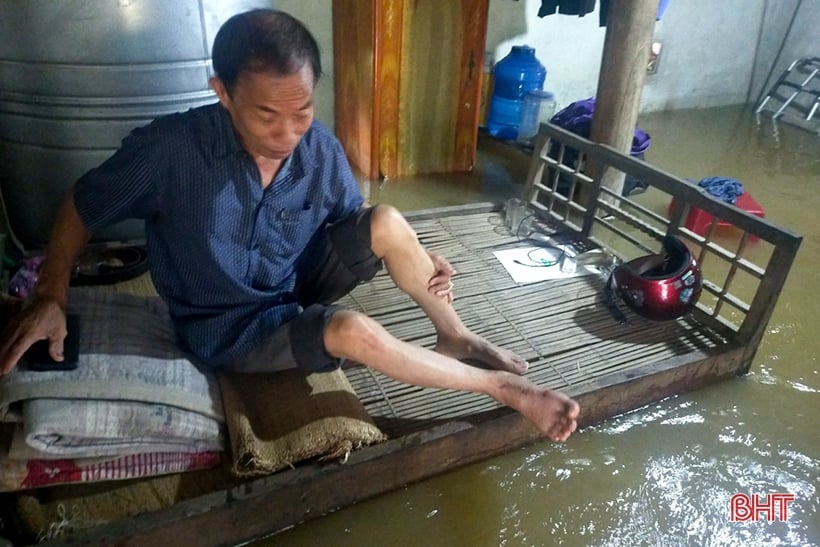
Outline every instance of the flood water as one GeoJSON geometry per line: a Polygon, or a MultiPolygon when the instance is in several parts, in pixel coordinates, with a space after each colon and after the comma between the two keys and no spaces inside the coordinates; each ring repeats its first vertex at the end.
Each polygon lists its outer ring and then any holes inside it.
{"type": "MultiPolygon", "coordinates": [[[[818,363],[820,306],[820,136],[788,125],[758,124],[749,109],[734,107],[643,115],[638,124],[653,136],[646,160],[678,176],[696,180],[708,176],[736,177],[765,209],[767,219],[804,235],[802,246],[749,374],[690,394],[679,395],[577,432],[565,445],[539,443],[361,503],[264,540],[259,545],[304,546],[547,546],[619,546],[820,545],[818,494],[820,483],[820,367],[818,363]],[[793,493],[785,522],[730,522],[728,501],[734,493],[793,493]]],[[[492,199],[520,188],[509,180],[527,172],[484,159],[471,177],[441,177],[370,185],[372,202],[390,202],[406,210],[492,199]]]]}

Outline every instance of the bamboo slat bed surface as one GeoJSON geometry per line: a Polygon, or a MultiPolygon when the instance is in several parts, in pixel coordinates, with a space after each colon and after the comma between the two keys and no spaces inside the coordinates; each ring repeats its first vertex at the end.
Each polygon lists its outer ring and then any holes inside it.
{"type": "MultiPolygon", "coordinates": [[[[585,384],[613,373],[623,374],[666,359],[693,353],[711,353],[729,343],[690,319],[659,323],[646,320],[634,314],[627,314],[628,324],[617,323],[601,301],[605,276],[591,275],[526,284],[515,283],[492,251],[533,244],[515,238],[503,224],[502,213],[482,211],[411,221],[423,245],[444,255],[457,270],[454,306],[467,327],[491,341],[517,353],[530,362],[528,378],[540,385],[577,394],[585,392],[585,384]]],[[[483,395],[424,388],[402,384],[362,366],[352,366],[345,371],[354,388],[370,414],[385,433],[394,438],[449,420],[470,417],[499,407],[493,400],[483,395]]],[[[431,348],[435,345],[435,330],[420,308],[395,286],[383,270],[373,281],[361,286],[341,302],[372,317],[401,339],[431,348]]]]}

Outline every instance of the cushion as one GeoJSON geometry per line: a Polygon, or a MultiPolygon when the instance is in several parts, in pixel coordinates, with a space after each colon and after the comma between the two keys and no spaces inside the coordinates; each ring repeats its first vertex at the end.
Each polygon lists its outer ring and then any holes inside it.
{"type": "Polygon", "coordinates": [[[292,465],[300,461],[317,457],[344,458],[351,450],[385,440],[384,434],[376,427],[341,370],[308,374],[295,369],[272,374],[241,374],[220,373],[219,377],[231,447],[233,473],[241,478],[267,474],[292,465]]]}

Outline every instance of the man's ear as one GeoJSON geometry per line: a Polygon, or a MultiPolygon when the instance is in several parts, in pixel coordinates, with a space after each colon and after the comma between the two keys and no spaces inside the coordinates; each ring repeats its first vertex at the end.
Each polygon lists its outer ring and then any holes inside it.
{"type": "Polygon", "coordinates": [[[213,89],[219,100],[222,105],[227,108],[230,106],[230,96],[225,86],[223,81],[218,77],[214,76],[209,79],[209,86],[213,89]]]}

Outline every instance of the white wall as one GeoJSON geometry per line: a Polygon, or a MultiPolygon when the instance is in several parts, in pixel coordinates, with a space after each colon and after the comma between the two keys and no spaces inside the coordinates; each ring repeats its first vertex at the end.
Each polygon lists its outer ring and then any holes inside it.
{"type": "MultiPolygon", "coordinates": [[[[656,73],[647,76],[642,95],[641,112],[752,103],[773,84],[784,69],[796,58],[820,55],[820,0],[670,0],[662,18],[656,23],[654,39],[663,43],[660,62],[656,73]],[[790,29],[789,24],[799,5],[799,10],[790,29]]],[[[583,17],[555,14],[540,19],[537,15],[541,0],[490,0],[490,20],[488,28],[488,49],[500,58],[507,54],[512,45],[527,44],[536,48],[536,54],[548,70],[546,88],[555,92],[560,108],[576,100],[595,95],[605,32],[599,25],[598,10],[583,17]]]]}
{"type": "Polygon", "coordinates": [[[316,118],[332,129],[334,125],[333,48],[332,0],[272,0],[276,8],[291,14],[302,22],[313,34],[317,41],[320,49],[323,74],[316,89],[315,102],[315,110],[316,118]]]}
{"type": "Polygon", "coordinates": [[[755,103],[777,80],[780,75],[794,60],[805,57],[820,57],[820,0],[766,0],[757,57],[752,81],[750,102],[755,103]]]}
{"type": "Polygon", "coordinates": [[[694,107],[707,107],[747,103],[765,0],[724,0],[717,2],[706,0],[672,0],[662,20],[656,24],[655,39],[663,43],[661,58],[657,73],[646,78],[641,107],[642,111],[670,110],[694,107]]]}
{"type": "Polygon", "coordinates": [[[490,0],[490,7],[487,42],[487,49],[494,52],[496,62],[508,54],[512,46],[525,44],[535,48],[537,57],[547,70],[545,89],[555,92],[558,109],[576,100],[587,98],[595,94],[606,28],[599,27],[599,16],[597,10],[582,17],[555,14],[541,19],[537,15],[541,0],[490,0]]]}
{"type": "MultiPolygon", "coordinates": [[[[746,103],[755,64],[758,37],[766,0],[670,0],[661,20],[656,23],[654,38],[663,44],[657,72],[647,77],[642,95],[641,111],[650,111],[746,103]]],[[[599,10],[581,17],[555,14],[540,19],[537,15],[541,0],[491,0],[491,40],[487,46],[494,47],[497,58],[506,55],[512,45],[525,43],[536,48],[536,55],[548,69],[546,87],[556,93],[560,108],[571,102],[595,95],[606,28],[599,26],[599,10]],[[521,10],[525,21],[524,27],[507,26],[498,16],[511,10],[521,10]],[[493,37],[506,34],[507,39],[495,44],[493,37]]]]}

